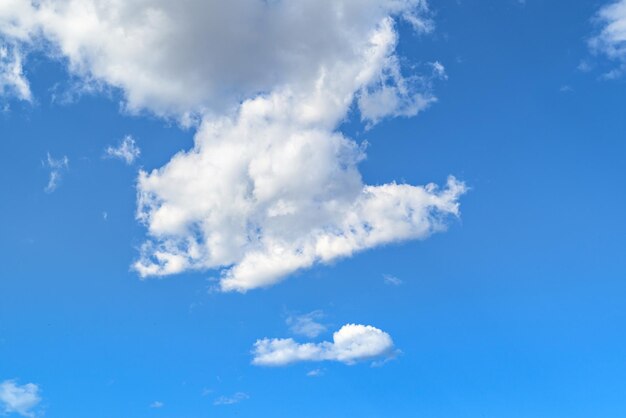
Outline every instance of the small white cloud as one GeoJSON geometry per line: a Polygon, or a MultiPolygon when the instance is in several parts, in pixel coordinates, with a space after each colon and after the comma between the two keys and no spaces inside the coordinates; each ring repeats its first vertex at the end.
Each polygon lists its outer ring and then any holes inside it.
{"type": "Polygon", "coordinates": [[[326,326],[317,321],[324,317],[324,314],[320,309],[306,314],[297,316],[289,316],[286,321],[287,324],[290,330],[293,334],[305,336],[310,338],[314,338],[326,331],[326,326]]]}
{"type": "Polygon", "coordinates": [[[133,163],[141,154],[140,148],[137,146],[135,141],[131,135],[126,135],[117,147],[110,146],[106,148],[105,153],[107,157],[120,159],[124,161],[129,165],[133,163]]]}
{"type": "Polygon", "coordinates": [[[430,63],[433,69],[433,76],[444,80],[448,78],[445,67],[438,61],[437,61],[430,63]]]}
{"type": "Polygon", "coordinates": [[[108,212],[104,211],[102,213],[103,220],[106,221],[108,220],[108,212]]]}
{"type": "Polygon", "coordinates": [[[222,396],[214,400],[214,405],[230,405],[238,403],[247,399],[249,399],[249,395],[245,393],[241,392],[238,392],[231,396],[222,396]]]}
{"type": "Polygon", "coordinates": [[[384,274],[383,277],[384,283],[389,285],[398,286],[402,284],[403,282],[402,280],[392,275],[386,274],[384,274]]]}
{"type": "Polygon", "coordinates": [[[320,377],[324,375],[325,371],[326,370],[318,368],[316,369],[310,370],[307,374],[308,377],[320,377]]]}
{"type": "Polygon", "coordinates": [[[152,402],[149,406],[150,408],[154,408],[156,409],[164,407],[164,403],[159,401],[154,401],[156,402],[152,402]]]}
{"type": "Polygon", "coordinates": [[[338,331],[334,333],[332,342],[310,343],[298,343],[292,339],[267,339],[257,340],[253,349],[253,364],[260,366],[282,366],[296,362],[311,361],[338,361],[347,364],[352,364],[360,361],[382,357],[392,354],[394,345],[390,335],[375,327],[355,324],[346,324],[338,331]]]}
{"type": "Polygon", "coordinates": [[[31,418],[36,416],[35,408],[41,403],[40,390],[38,385],[31,383],[20,385],[15,380],[7,380],[0,383],[0,408],[2,408],[4,414],[9,414],[14,413],[31,418]]]}
{"type": "Polygon", "coordinates": [[[48,183],[44,189],[45,193],[51,193],[55,191],[60,183],[62,176],[62,172],[67,170],[69,167],[69,160],[67,156],[57,159],[53,158],[48,152],[47,159],[41,164],[45,167],[50,169],[50,171],[48,183]]]}
{"type": "Polygon", "coordinates": [[[578,64],[577,69],[582,72],[589,72],[592,70],[593,66],[589,61],[583,60],[578,64]]]}

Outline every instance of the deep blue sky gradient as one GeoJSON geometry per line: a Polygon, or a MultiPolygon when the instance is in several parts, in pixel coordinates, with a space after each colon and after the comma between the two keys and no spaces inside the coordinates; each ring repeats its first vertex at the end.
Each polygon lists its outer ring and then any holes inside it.
{"type": "Polygon", "coordinates": [[[445,232],[422,241],[378,248],[330,265],[306,270],[271,288],[242,294],[208,293],[215,272],[183,274],[161,280],[140,281],[129,269],[146,230],[134,220],[136,170],[161,167],[177,151],[191,147],[193,132],[150,116],[133,116],[120,113],[118,93],[81,97],[71,104],[52,103],[51,90],[57,82],[68,83],[62,64],[32,55],[28,72],[37,104],[10,103],[11,111],[0,115],[0,379],[40,383],[47,417],[77,418],[323,417],[533,418],[626,417],[626,187],[626,80],[601,81],[604,63],[589,54],[585,41],[594,30],[590,18],[602,2],[529,0],[523,5],[514,0],[432,1],[437,29],[432,36],[417,36],[402,25],[399,50],[408,64],[438,60],[445,65],[450,79],[436,83],[437,104],[416,118],[386,121],[370,130],[351,119],[341,129],[359,141],[368,140],[368,158],[360,165],[366,184],[444,182],[449,173],[465,181],[472,189],[461,201],[462,217],[445,232]],[[331,332],[346,323],[370,324],[389,332],[402,354],[386,365],[300,364],[282,368],[260,368],[250,365],[252,343],[261,337],[287,337],[286,315],[323,309],[331,332]],[[102,157],[104,148],[131,133],[143,150],[138,164],[132,167],[102,157]],[[48,152],[54,157],[69,156],[70,167],[55,193],[44,193],[48,172],[41,164],[48,152]],[[235,405],[213,406],[214,399],[241,391],[250,398],[235,405]],[[383,274],[392,274],[404,282],[398,288],[384,284],[383,274]],[[577,70],[581,60],[596,64],[589,73],[577,70]],[[313,379],[305,373],[320,366],[325,375],[313,379]],[[161,409],[148,408],[157,399],[166,405],[161,409]]]}

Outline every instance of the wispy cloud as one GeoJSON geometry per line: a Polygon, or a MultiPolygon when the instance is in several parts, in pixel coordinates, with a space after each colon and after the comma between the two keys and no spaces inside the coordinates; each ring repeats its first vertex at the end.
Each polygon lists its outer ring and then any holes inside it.
{"type": "Polygon", "coordinates": [[[5,414],[10,414],[15,413],[25,417],[32,418],[36,416],[35,408],[41,403],[40,390],[38,385],[31,383],[20,385],[14,380],[6,380],[0,383],[0,406],[5,414]]]}
{"type": "Polygon", "coordinates": [[[310,370],[307,374],[308,377],[320,377],[324,375],[325,371],[324,369],[316,368],[317,369],[310,370]]]}
{"type": "Polygon", "coordinates": [[[397,286],[401,285],[403,282],[402,280],[392,275],[388,274],[384,274],[383,277],[384,283],[388,285],[397,286]]]}
{"type": "Polygon", "coordinates": [[[123,139],[117,146],[110,146],[106,148],[105,152],[105,156],[112,158],[116,158],[124,161],[128,165],[132,164],[141,154],[140,148],[137,146],[135,141],[131,135],[126,135],[123,139]]]}
{"type": "Polygon", "coordinates": [[[314,338],[326,331],[327,327],[318,321],[324,317],[324,312],[320,310],[316,310],[309,313],[301,315],[291,316],[287,318],[286,322],[290,330],[293,334],[305,336],[310,338],[314,338]]]}
{"type": "Polygon", "coordinates": [[[249,399],[249,395],[243,392],[238,392],[231,396],[222,396],[214,400],[214,405],[230,405],[238,403],[245,400],[249,399]]]}
{"type": "Polygon", "coordinates": [[[64,156],[58,159],[53,158],[48,152],[46,160],[42,162],[42,165],[50,170],[48,183],[44,189],[45,193],[51,193],[55,191],[59,185],[62,178],[62,173],[69,169],[69,160],[67,156],[64,156]]]}
{"type": "MultiPolygon", "coordinates": [[[[32,101],[32,96],[29,84],[24,75],[22,64],[23,58],[17,44],[8,45],[0,43],[0,97],[6,94],[10,94],[20,99],[26,101],[32,101]]],[[[0,37],[0,42],[3,40],[0,37]]]]}
{"type": "Polygon", "coordinates": [[[154,401],[148,406],[151,408],[158,409],[164,407],[164,403],[160,401],[154,401]]]}

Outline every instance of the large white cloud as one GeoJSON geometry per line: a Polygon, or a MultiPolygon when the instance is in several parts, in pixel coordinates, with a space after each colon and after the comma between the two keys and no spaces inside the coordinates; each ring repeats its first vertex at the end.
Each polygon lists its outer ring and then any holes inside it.
{"type": "Polygon", "coordinates": [[[173,274],[188,270],[222,269],[220,289],[243,291],[275,283],[295,271],[395,241],[422,238],[445,227],[447,216],[458,216],[458,199],[466,187],[451,176],[445,188],[400,184],[364,185],[356,164],[364,158],[364,149],[337,130],[352,109],[359,110],[361,118],[368,126],[393,116],[414,116],[436,100],[430,89],[433,79],[446,77],[442,64],[434,62],[427,75],[404,75],[395,49],[398,39],[396,24],[402,18],[419,31],[432,30],[425,0],[210,0],[39,0],[7,0],[0,5],[0,33],[19,50],[45,48],[49,54],[66,59],[70,71],[86,84],[114,86],[124,93],[126,108],[132,111],[146,109],[158,115],[201,121],[193,149],[177,154],[164,167],[138,175],[138,218],[147,226],[149,236],[134,267],[143,277],[173,274]]]}
{"type": "Polygon", "coordinates": [[[394,346],[392,339],[388,334],[377,328],[367,325],[347,324],[333,334],[333,341],[317,343],[298,343],[291,338],[283,339],[266,339],[259,340],[254,344],[253,355],[253,364],[261,366],[281,366],[297,362],[310,361],[337,361],[349,364],[382,356],[392,354],[394,346]]]}
{"type": "MultiPolygon", "coordinates": [[[[358,57],[360,51],[355,48],[381,19],[390,14],[401,14],[418,29],[429,30],[429,21],[422,17],[427,5],[424,0],[232,0],[227,2],[216,0],[38,0],[3,0],[0,5],[0,35],[25,44],[46,42],[54,48],[54,53],[67,59],[72,72],[90,80],[101,81],[123,90],[130,111],[146,108],[163,115],[205,111],[221,113],[224,109],[233,108],[243,99],[284,86],[296,86],[318,78],[320,69],[334,66],[339,61],[348,62],[358,57]]],[[[402,97],[403,112],[412,112],[414,97],[402,97]]],[[[401,89],[391,94],[404,95],[401,89]]]]}
{"type": "Polygon", "coordinates": [[[31,383],[20,385],[15,380],[7,380],[0,383],[0,407],[3,414],[7,414],[16,413],[25,417],[35,417],[35,409],[41,401],[39,385],[31,383]]]}

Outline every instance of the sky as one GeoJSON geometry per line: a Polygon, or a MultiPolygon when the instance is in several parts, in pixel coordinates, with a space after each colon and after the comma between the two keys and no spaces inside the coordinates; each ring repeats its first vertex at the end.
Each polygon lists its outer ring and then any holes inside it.
{"type": "Polygon", "coordinates": [[[626,416],[625,210],[626,1],[454,0],[258,0],[169,2],[165,0],[3,0],[0,4],[0,348],[0,415],[32,418],[373,417],[475,418],[626,416]]]}

